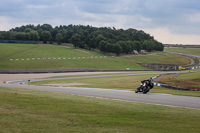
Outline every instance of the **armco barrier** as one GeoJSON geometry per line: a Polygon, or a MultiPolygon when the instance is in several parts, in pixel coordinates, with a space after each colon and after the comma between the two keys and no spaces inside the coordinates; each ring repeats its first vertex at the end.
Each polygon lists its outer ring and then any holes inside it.
{"type": "Polygon", "coordinates": [[[12,69],[6,70],[0,70],[0,74],[16,74],[31,73],[57,73],[72,72],[91,72],[96,71],[96,69],[84,68],[74,68],[72,69],[22,69],[18,70],[20,69],[16,70],[12,69]]]}
{"type": "Polygon", "coordinates": [[[30,41],[16,40],[0,40],[0,43],[12,43],[25,44],[38,44],[40,42],[36,41],[30,41]]]}
{"type": "Polygon", "coordinates": [[[154,85],[162,87],[163,85],[159,83],[154,83],[154,85]]]}
{"type": "Polygon", "coordinates": [[[166,88],[175,90],[179,90],[190,91],[200,91],[200,90],[196,89],[190,89],[177,87],[170,86],[166,85],[166,84],[154,83],[154,85],[166,88]]]}
{"type": "MultiPolygon", "coordinates": [[[[89,68],[74,68],[72,69],[33,69],[15,70],[11,69],[13,70],[0,70],[0,74],[18,74],[33,73],[60,73],[75,72],[125,72],[130,71],[128,72],[135,71],[142,71],[140,70],[101,70],[89,68]]],[[[141,70],[144,71],[151,71],[149,70],[141,70]]]]}
{"type": "Polygon", "coordinates": [[[191,67],[190,70],[196,69],[200,67],[200,66],[194,66],[196,67],[191,67]]]}

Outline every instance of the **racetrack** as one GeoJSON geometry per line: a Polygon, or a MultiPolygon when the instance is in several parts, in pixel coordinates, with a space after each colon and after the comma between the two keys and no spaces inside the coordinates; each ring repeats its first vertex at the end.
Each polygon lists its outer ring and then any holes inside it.
{"type": "MultiPolygon", "coordinates": [[[[0,84],[0,86],[4,87],[21,88],[35,90],[53,92],[69,94],[84,96],[88,96],[92,97],[110,99],[128,101],[138,102],[145,103],[161,105],[170,106],[200,109],[200,99],[199,97],[181,96],[166,94],[151,93],[145,94],[137,94],[132,91],[113,90],[109,89],[91,88],[71,87],[58,87],[42,86],[38,86],[23,84],[28,81],[26,80],[22,80],[24,81],[19,81],[9,82],[6,84],[0,84]]],[[[93,78],[102,76],[106,77],[111,76],[125,76],[128,74],[121,74],[117,75],[104,75],[94,76],[74,77],[68,77],[64,79],[77,78],[93,78]]],[[[38,81],[43,80],[47,80],[47,79],[37,79],[37,81],[38,81]]],[[[133,75],[141,75],[141,73],[136,74],[136,73],[133,75]]],[[[156,74],[156,72],[152,73],[147,73],[150,74],[156,74]]],[[[31,81],[36,81],[36,80],[31,79],[31,81]]],[[[157,72],[157,74],[159,73],[161,72],[157,72]]],[[[49,79],[48,80],[52,80],[53,79],[49,79]]]]}

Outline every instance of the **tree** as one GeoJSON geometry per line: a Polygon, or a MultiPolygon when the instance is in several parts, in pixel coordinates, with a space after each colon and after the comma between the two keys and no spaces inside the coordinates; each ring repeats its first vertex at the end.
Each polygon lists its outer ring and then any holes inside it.
{"type": "Polygon", "coordinates": [[[95,42],[98,46],[102,40],[106,40],[106,39],[102,34],[98,34],[96,38],[95,37],[95,42]]]}
{"type": "Polygon", "coordinates": [[[99,48],[101,51],[105,51],[105,47],[107,43],[107,42],[103,40],[102,41],[101,40],[99,44],[99,48]]]}
{"type": "Polygon", "coordinates": [[[80,35],[76,33],[77,34],[72,35],[71,39],[70,37],[70,41],[74,46],[76,48],[77,48],[81,39],[80,35]]]}
{"type": "Polygon", "coordinates": [[[150,40],[145,40],[142,45],[142,47],[143,49],[148,51],[149,52],[153,51],[154,48],[153,47],[154,43],[150,40]]]}
{"type": "Polygon", "coordinates": [[[59,34],[56,34],[56,41],[59,45],[62,41],[63,39],[63,37],[61,33],[57,33],[59,34]]]}
{"type": "Polygon", "coordinates": [[[121,46],[122,50],[122,53],[124,53],[128,54],[131,50],[130,43],[129,45],[127,41],[120,41],[116,43],[121,46]]]}
{"type": "MultiPolygon", "coordinates": [[[[102,51],[113,52],[114,48],[113,44],[119,44],[122,49],[122,53],[127,53],[127,54],[135,50],[139,51],[143,49],[150,51],[156,50],[163,51],[164,47],[162,43],[156,41],[153,36],[151,36],[143,31],[134,29],[131,28],[126,30],[106,27],[97,28],[97,27],[78,25],[67,25],[69,26],[63,25],[57,26],[53,28],[50,24],[46,24],[34,26],[35,25],[28,24],[30,25],[24,25],[20,27],[13,28],[7,32],[5,31],[0,33],[0,39],[9,40],[35,40],[35,41],[39,40],[45,42],[43,43],[47,43],[47,41],[56,41],[60,44],[62,42],[64,42],[69,43],[69,42],[73,43],[75,48],[77,47],[91,49],[99,49],[102,51]]],[[[119,47],[120,46],[115,46],[115,47],[119,47]]]]}
{"type": "Polygon", "coordinates": [[[157,49],[155,50],[162,51],[164,50],[164,45],[162,43],[158,42],[157,43],[157,49]]]}
{"type": "Polygon", "coordinates": [[[39,39],[39,35],[37,31],[32,30],[30,33],[30,39],[36,41],[40,40],[39,39]]]}
{"type": "Polygon", "coordinates": [[[133,50],[137,50],[139,53],[142,48],[141,43],[139,41],[135,41],[132,43],[134,43],[136,47],[137,48],[133,50]]]}
{"type": "Polygon", "coordinates": [[[44,24],[39,27],[45,31],[49,31],[50,33],[52,29],[53,29],[51,25],[49,24],[44,24]]]}
{"type": "Polygon", "coordinates": [[[51,41],[52,37],[50,31],[43,31],[41,35],[41,40],[42,38],[43,43],[47,43],[47,41],[51,41]]]}
{"type": "Polygon", "coordinates": [[[113,50],[114,54],[115,52],[118,57],[122,51],[122,47],[118,44],[117,44],[115,45],[114,45],[113,50]]]}
{"type": "Polygon", "coordinates": [[[13,39],[14,41],[14,39],[19,40],[30,40],[30,34],[29,33],[21,32],[13,32],[11,35],[11,36],[13,39]]]}
{"type": "Polygon", "coordinates": [[[43,30],[40,28],[38,29],[37,30],[39,36],[39,40],[42,41],[42,36],[43,30]]]}
{"type": "Polygon", "coordinates": [[[24,32],[28,33],[32,31],[32,29],[30,28],[26,28],[24,32]]]}
{"type": "Polygon", "coordinates": [[[107,52],[112,53],[113,51],[114,45],[110,43],[107,43],[106,41],[105,50],[107,52]]]}

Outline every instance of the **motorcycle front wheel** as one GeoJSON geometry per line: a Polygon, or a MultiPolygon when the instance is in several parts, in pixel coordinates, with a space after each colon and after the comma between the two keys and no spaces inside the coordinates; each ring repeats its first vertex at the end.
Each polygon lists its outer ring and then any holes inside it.
{"type": "Polygon", "coordinates": [[[145,87],[144,91],[143,89],[143,94],[146,94],[148,91],[149,93],[150,87],[145,87]]]}

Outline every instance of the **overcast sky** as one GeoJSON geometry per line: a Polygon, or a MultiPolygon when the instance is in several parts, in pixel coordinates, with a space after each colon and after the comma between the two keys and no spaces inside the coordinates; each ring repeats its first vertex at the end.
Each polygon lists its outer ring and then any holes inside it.
{"type": "Polygon", "coordinates": [[[155,39],[163,43],[184,44],[200,44],[200,0],[0,0],[0,31],[4,30],[8,30],[17,26],[29,24],[34,24],[34,25],[47,23],[53,26],[65,25],[74,24],[89,25],[99,27],[114,27],[118,29],[123,28],[123,29],[132,28],[145,31],[155,37],[155,39]]]}

